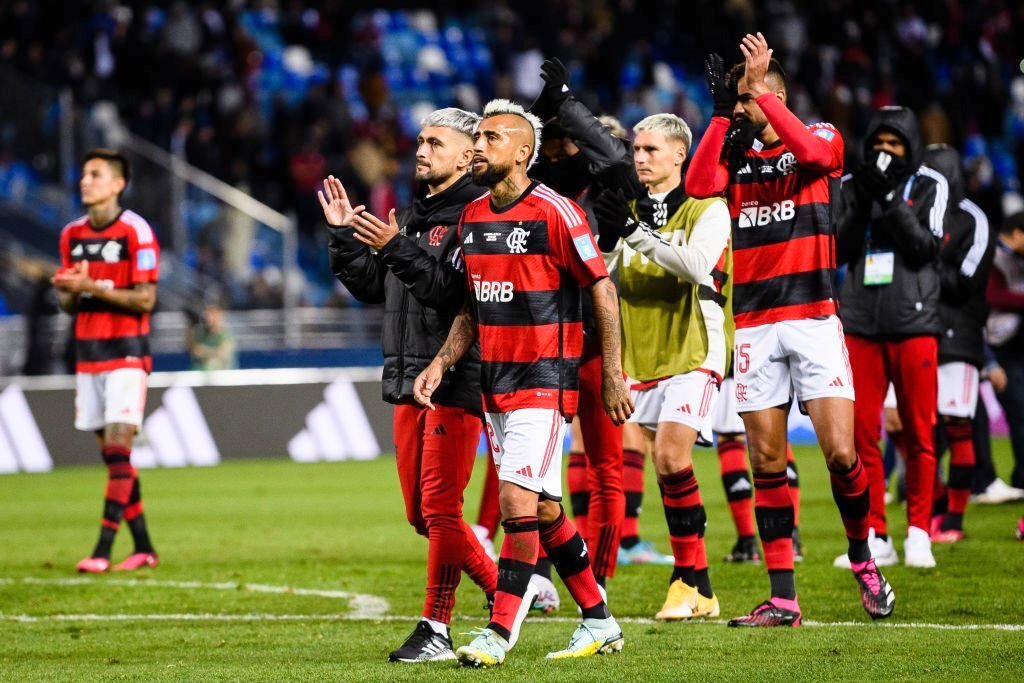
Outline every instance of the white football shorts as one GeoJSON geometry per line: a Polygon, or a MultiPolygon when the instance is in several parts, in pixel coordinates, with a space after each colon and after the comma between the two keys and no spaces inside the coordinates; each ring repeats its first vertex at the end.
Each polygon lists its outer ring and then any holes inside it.
{"type": "Polygon", "coordinates": [[[545,499],[560,501],[562,497],[562,452],[564,432],[566,425],[565,419],[558,410],[550,409],[525,408],[503,413],[485,413],[485,423],[487,438],[493,460],[498,471],[499,480],[513,483],[542,495],[545,499]]]}
{"type": "Polygon", "coordinates": [[[834,316],[785,321],[736,330],[734,359],[735,393],[738,412],[750,412],[785,405],[790,401],[792,391],[800,402],[827,397],[854,399],[853,379],[841,321],[834,316]]]}
{"type": "Polygon", "coordinates": [[[979,393],[979,372],[976,367],[965,362],[952,362],[940,365],[938,369],[938,414],[945,416],[967,418],[973,418],[976,410],[979,393]]]}
{"type": "Polygon", "coordinates": [[[100,373],[78,373],[76,377],[75,428],[84,431],[95,431],[101,429],[106,425],[116,423],[133,425],[138,429],[142,427],[147,392],[148,376],[144,370],[137,368],[122,368],[100,373]]]}

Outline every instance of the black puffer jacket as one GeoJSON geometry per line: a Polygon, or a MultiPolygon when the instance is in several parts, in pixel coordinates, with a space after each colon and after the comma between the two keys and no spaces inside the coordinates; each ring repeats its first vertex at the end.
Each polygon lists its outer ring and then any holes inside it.
{"type": "Polygon", "coordinates": [[[925,152],[924,163],[945,177],[949,187],[949,204],[947,211],[939,267],[941,285],[940,312],[944,330],[939,339],[938,357],[940,363],[965,362],[980,368],[986,364],[983,333],[989,310],[984,296],[995,250],[996,236],[985,215],[977,206],[965,198],[965,184],[960,156],[955,149],[947,145],[930,145],[925,152]]]}
{"type": "MultiPolygon", "coordinates": [[[[593,210],[593,201],[601,191],[622,189],[628,200],[647,196],[634,169],[632,142],[617,137],[582,103],[570,96],[563,101],[558,110],[557,123],[581,150],[571,157],[555,162],[542,159],[531,169],[530,176],[544,183],[556,191],[576,201],[586,213],[592,233],[597,234],[597,222],[593,210]]],[[[581,300],[585,340],[590,350],[596,342],[596,325],[593,315],[593,305],[589,292],[584,292],[581,300]]]]}
{"type": "Polygon", "coordinates": [[[840,213],[837,228],[837,254],[839,263],[850,265],[841,289],[841,317],[846,333],[874,339],[896,339],[914,336],[939,336],[944,330],[939,311],[940,286],[938,260],[947,205],[948,185],[945,178],[932,169],[920,166],[923,153],[915,115],[908,109],[901,107],[884,107],[876,115],[868,129],[867,141],[881,129],[895,132],[907,145],[909,176],[898,185],[892,199],[884,206],[859,194],[852,176],[843,178],[840,213]],[[865,263],[868,252],[893,252],[892,283],[883,285],[865,285],[865,263]]]}
{"type": "MultiPolygon", "coordinates": [[[[397,213],[396,219],[403,232],[376,254],[354,237],[351,227],[330,228],[329,254],[332,271],[357,299],[366,303],[385,303],[385,312],[382,337],[384,364],[382,383],[383,399],[394,404],[411,400],[414,380],[431,361],[445,341],[453,321],[465,300],[466,285],[457,235],[458,220],[465,205],[483,194],[484,189],[473,185],[468,174],[447,189],[434,196],[416,200],[412,206],[397,213]]],[[[479,350],[475,347],[447,373],[433,396],[433,403],[481,411],[479,350]]]]}

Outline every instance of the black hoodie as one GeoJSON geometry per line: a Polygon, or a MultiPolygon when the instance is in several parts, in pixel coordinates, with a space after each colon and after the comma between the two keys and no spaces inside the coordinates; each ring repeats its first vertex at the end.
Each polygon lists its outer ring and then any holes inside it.
{"type": "Polygon", "coordinates": [[[974,204],[965,198],[964,177],[960,156],[955,149],[947,145],[931,145],[925,149],[924,163],[947,179],[949,190],[949,200],[939,266],[941,286],[940,311],[944,329],[939,341],[939,363],[966,362],[981,368],[986,362],[983,333],[988,313],[985,291],[994,255],[996,236],[983,212],[974,204]]]}
{"type": "MultiPolygon", "coordinates": [[[[411,401],[413,381],[431,361],[445,341],[453,321],[465,300],[467,289],[457,237],[457,225],[465,205],[482,195],[485,190],[473,184],[468,174],[438,195],[417,199],[412,206],[397,213],[396,220],[403,232],[375,254],[353,236],[353,229],[346,227],[330,227],[329,255],[332,271],[357,299],[365,303],[385,303],[382,337],[384,364],[382,387],[384,401],[395,403],[411,401]]],[[[446,375],[432,397],[435,404],[481,411],[479,351],[475,345],[446,375]]]]}
{"type": "MultiPolygon", "coordinates": [[[[867,142],[880,130],[892,131],[904,140],[907,150],[906,178],[899,181],[890,201],[879,203],[858,193],[852,174],[843,178],[840,215],[837,225],[837,256],[840,264],[849,264],[841,290],[841,318],[846,332],[871,339],[899,339],[916,336],[939,336],[944,330],[939,311],[940,286],[938,260],[949,193],[947,180],[934,170],[920,166],[923,151],[914,112],[902,107],[883,107],[874,117],[868,129],[867,142]],[[869,254],[876,254],[874,261],[885,261],[891,252],[893,267],[891,284],[865,285],[865,264],[869,254]]],[[[865,157],[869,150],[865,142],[865,157]]]]}

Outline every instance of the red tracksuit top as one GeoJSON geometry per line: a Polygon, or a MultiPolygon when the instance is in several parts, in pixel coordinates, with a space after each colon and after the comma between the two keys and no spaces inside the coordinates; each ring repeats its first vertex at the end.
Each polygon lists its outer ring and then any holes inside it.
{"type": "Polygon", "coordinates": [[[472,291],[481,359],[481,386],[485,411],[503,413],[522,408],[557,409],[569,419],[577,412],[578,382],[583,346],[581,290],[608,275],[582,208],[544,185],[534,181],[514,204],[500,208],[493,207],[489,193],[465,206],[459,228],[468,284],[472,291]]]}
{"type": "Polygon", "coordinates": [[[838,130],[827,122],[806,126],[772,93],[759,96],[756,101],[780,139],[769,146],[758,142],[740,155],[729,156],[723,142],[731,121],[724,117],[714,117],[692,159],[686,178],[686,192],[693,197],[727,196],[733,227],[734,288],[733,309],[737,328],[836,314],[837,296],[834,288],[835,264],[835,207],[843,165],[844,143],[838,130]]]}

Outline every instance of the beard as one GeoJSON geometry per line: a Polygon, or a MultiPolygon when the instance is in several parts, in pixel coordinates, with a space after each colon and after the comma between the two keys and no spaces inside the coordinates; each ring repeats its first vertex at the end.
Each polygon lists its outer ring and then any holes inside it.
{"type": "Polygon", "coordinates": [[[479,170],[475,164],[471,166],[472,181],[476,185],[484,187],[492,187],[496,185],[513,171],[511,162],[502,167],[490,162],[485,162],[483,169],[479,170]]]}
{"type": "Polygon", "coordinates": [[[414,181],[425,183],[429,185],[437,185],[441,184],[449,178],[453,173],[445,173],[430,165],[424,172],[417,171],[414,176],[414,181]]]}

